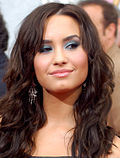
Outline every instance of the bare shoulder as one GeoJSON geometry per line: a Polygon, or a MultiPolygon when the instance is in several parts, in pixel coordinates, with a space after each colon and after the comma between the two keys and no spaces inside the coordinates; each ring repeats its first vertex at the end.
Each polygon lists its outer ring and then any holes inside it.
{"type": "Polygon", "coordinates": [[[114,139],[113,143],[115,144],[112,146],[112,152],[109,156],[108,154],[108,158],[120,158],[120,138],[116,136],[114,139]]]}

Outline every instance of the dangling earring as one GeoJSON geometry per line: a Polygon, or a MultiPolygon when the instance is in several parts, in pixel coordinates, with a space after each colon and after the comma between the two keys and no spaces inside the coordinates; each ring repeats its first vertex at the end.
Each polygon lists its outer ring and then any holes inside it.
{"type": "Polygon", "coordinates": [[[37,89],[36,91],[35,87],[31,86],[28,92],[29,96],[29,100],[30,104],[36,103],[35,102],[37,95],[37,89]]]}
{"type": "Polygon", "coordinates": [[[86,86],[86,82],[84,82],[82,86],[83,86],[84,89],[86,86]]]}

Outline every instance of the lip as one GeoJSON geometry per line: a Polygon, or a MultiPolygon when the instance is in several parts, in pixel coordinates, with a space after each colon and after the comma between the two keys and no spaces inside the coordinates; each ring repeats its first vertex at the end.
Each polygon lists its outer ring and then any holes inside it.
{"type": "Polygon", "coordinates": [[[54,76],[59,78],[66,77],[72,72],[73,72],[73,70],[67,69],[59,69],[61,70],[56,70],[50,73],[51,76],[54,76]]]}

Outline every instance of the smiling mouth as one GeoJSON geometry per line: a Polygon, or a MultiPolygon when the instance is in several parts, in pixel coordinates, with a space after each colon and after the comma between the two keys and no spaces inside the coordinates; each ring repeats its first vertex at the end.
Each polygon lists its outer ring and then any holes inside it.
{"type": "Polygon", "coordinates": [[[69,74],[70,74],[74,71],[72,70],[68,70],[62,69],[64,70],[58,70],[54,71],[51,73],[50,74],[51,76],[55,76],[56,77],[61,78],[69,76],[69,74]]]}

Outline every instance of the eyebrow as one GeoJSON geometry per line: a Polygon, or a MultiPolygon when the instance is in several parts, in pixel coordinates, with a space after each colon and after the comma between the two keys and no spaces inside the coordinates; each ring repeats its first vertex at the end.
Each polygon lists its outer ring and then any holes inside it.
{"type": "MultiPolygon", "coordinates": [[[[80,39],[81,38],[77,35],[71,35],[69,36],[64,38],[63,40],[64,42],[70,40],[74,38],[76,38],[80,39]]],[[[42,40],[42,44],[47,44],[52,43],[52,40],[42,40]]]]}
{"type": "Polygon", "coordinates": [[[63,39],[63,41],[67,41],[73,39],[74,38],[78,38],[79,39],[81,38],[77,35],[72,35],[70,36],[69,36],[63,39]]]}

